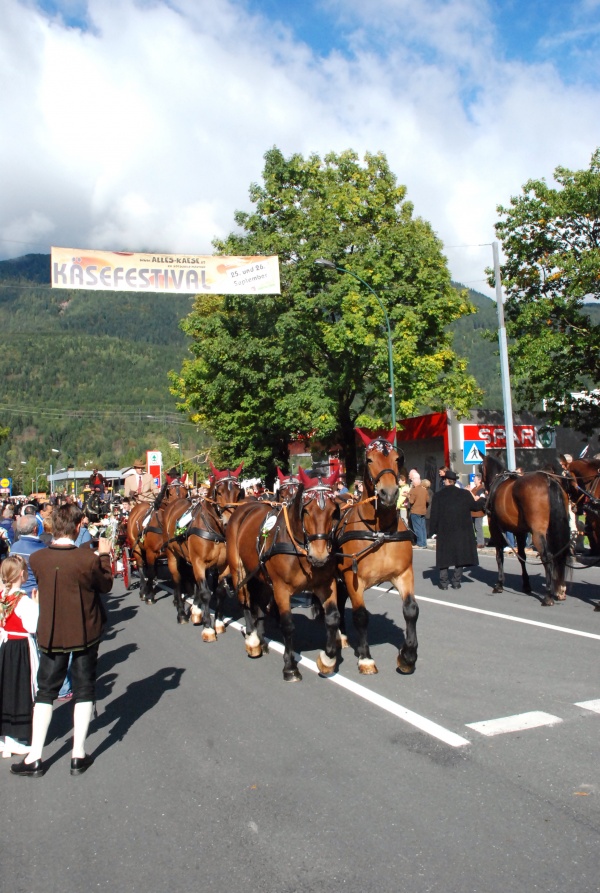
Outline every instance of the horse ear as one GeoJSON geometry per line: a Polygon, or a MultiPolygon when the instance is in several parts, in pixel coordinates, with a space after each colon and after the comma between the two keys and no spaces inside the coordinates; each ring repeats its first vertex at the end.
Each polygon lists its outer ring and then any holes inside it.
{"type": "Polygon", "coordinates": [[[322,485],[330,487],[336,483],[340,476],[339,467],[335,469],[332,475],[327,478],[322,480],[322,485]]]}
{"type": "Polygon", "coordinates": [[[314,480],[309,476],[306,473],[302,467],[299,467],[298,472],[298,477],[302,488],[308,488],[314,485],[314,480]]]}
{"type": "Polygon", "coordinates": [[[355,430],[358,434],[366,448],[368,446],[369,446],[372,441],[372,437],[363,431],[363,429],[356,427],[355,430]]]}
{"type": "Polygon", "coordinates": [[[385,437],[386,440],[393,445],[395,441],[396,437],[397,428],[395,426],[385,437]]]}
{"type": "Polygon", "coordinates": [[[209,463],[212,474],[215,481],[215,482],[219,480],[222,475],[222,473],[217,470],[210,460],[209,459],[209,463]]]}
{"type": "Polygon", "coordinates": [[[233,477],[237,478],[241,472],[244,464],[242,461],[236,470],[231,473],[233,477]]]}

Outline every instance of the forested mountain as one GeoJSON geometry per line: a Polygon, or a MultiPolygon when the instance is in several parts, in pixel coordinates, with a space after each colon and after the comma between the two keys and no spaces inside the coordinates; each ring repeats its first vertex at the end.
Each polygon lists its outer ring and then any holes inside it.
{"type": "Polygon", "coordinates": [[[181,318],[188,314],[194,299],[190,296],[52,289],[50,283],[50,255],[29,255],[15,260],[0,262],[0,324],[4,344],[0,357],[0,425],[12,432],[0,445],[0,474],[7,475],[9,466],[25,484],[54,459],[54,467],[91,464],[106,468],[124,465],[146,449],[162,449],[174,461],[180,450],[168,447],[169,442],[180,442],[187,455],[201,450],[196,433],[178,414],[168,386],[167,371],[179,368],[186,352],[186,339],[178,325],[181,318]],[[59,449],[58,457],[50,450],[59,449]]]}
{"type": "MultiPolygon", "coordinates": [[[[192,296],[51,289],[49,282],[50,255],[27,255],[17,259],[0,262],[0,323],[4,345],[0,357],[0,427],[11,431],[0,444],[0,475],[8,474],[9,466],[25,485],[50,467],[91,464],[106,468],[123,466],[147,449],[162,449],[168,462],[177,461],[180,443],[184,456],[202,452],[208,440],[178,415],[168,384],[167,371],[180,369],[188,347],[178,323],[191,311],[192,296]]],[[[497,344],[483,339],[484,330],[497,331],[496,303],[472,290],[468,296],[479,311],[452,324],[457,352],[469,359],[471,371],[485,392],[484,408],[501,408],[502,404],[497,344]]],[[[596,306],[590,312],[600,314],[596,306]]]]}

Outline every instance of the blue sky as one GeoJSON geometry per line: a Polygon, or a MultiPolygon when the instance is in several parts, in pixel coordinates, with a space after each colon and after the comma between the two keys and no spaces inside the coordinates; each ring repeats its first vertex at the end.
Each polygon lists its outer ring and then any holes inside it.
{"type": "Polygon", "coordinates": [[[212,240],[232,230],[234,210],[248,207],[248,185],[260,179],[264,152],[274,144],[284,152],[383,151],[419,215],[429,220],[444,242],[453,277],[483,291],[498,203],[506,204],[529,177],[551,179],[555,166],[586,167],[600,140],[600,0],[297,0],[3,0],[3,26],[0,32],[0,78],[11,87],[0,94],[3,135],[0,146],[0,258],[49,249],[51,244],[79,247],[210,253],[212,240]]]}

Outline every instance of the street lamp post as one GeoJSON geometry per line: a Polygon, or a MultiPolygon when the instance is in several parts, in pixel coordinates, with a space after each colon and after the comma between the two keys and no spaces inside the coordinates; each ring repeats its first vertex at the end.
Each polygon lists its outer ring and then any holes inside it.
{"type": "Polygon", "coordinates": [[[514,471],[516,467],[516,462],[512,408],[511,388],[508,357],[507,338],[504,318],[503,299],[499,260],[498,242],[493,242],[492,246],[494,265],[496,298],[498,322],[498,331],[504,415],[505,419],[505,428],[507,463],[508,470],[514,471]]]}
{"type": "MultiPolygon", "coordinates": [[[[53,460],[50,463],[50,496],[52,495],[54,488],[53,465],[53,460]]],[[[57,456],[60,454],[60,450],[51,447],[51,452],[57,456]]]]}
{"type": "MultiPolygon", "coordinates": [[[[383,313],[387,330],[389,375],[390,385],[391,407],[392,431],[396,429],[396,416],[393,351],[391,328],[388,314],[384,305],[379,296],[369,284],[356,274],[344,267],[337,265],[333,262],[325,258],[318,258],[313,262],[317,265],[343,273],[350,275],[365,286],[376,299],[383,313]]],[[[394,447],[396,444],[396,438],[394,433],[394,447]]]]}

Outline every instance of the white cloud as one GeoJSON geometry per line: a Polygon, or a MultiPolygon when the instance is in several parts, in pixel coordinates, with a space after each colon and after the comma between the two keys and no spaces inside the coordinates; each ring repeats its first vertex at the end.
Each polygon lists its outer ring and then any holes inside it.
{"type": "MultiPolygon", "coordinates": [[[[485,291],[483,270],[491,261],[491,249],[449,247],[492,242],[497,203],[506,203],[529,177],[550,177],[556,164],[584,168],[599,141],[600,95],[590,87],[566,86],[551,65],[508,64],[494,54],[494,30],[487,6],[475,0],[448,0],[426,4],[393,0],[341,0],[328,3],[354,52],[317,55],[278,24],[248,13],[244,5],[228,0],[137,3],[132,0],[91,0],[87,12],[88,31],[65,25],[16,0],[5,0],[5,21],[0,37],[0,78],[12,87],[0,99],[4,133],[0,146],[0,256],[8,257],[28,251],[47,251],[51,243],[82,247],[210,253],[212,239],[233,229],[233,211],[248,207],[248,185],[260,179],[264,152],[275,144],[285,153],[355,149],[359,152],[383,150],[419,215],[428,219],[445,243],[453,276],[485,291]]],[[[83,19],[85,8],[75,3],[76,14],[83,19]]]]}

